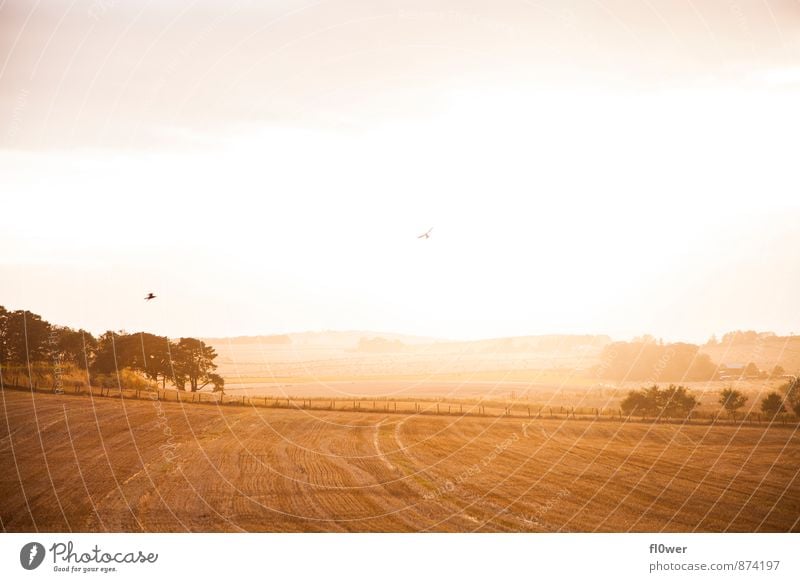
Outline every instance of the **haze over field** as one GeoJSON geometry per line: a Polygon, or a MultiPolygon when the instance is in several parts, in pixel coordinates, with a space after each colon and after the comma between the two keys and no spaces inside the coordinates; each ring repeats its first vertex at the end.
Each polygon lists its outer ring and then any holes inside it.
{"type": "Polygon", "coordinates": [[[665,0],[644,4],[427,2],[239,3],[223,8],[206,3],[51,2],[34,4],[12,0],[0,6],[0,186],[4,227],[0,233],[2,303],[85,329],[147,329],[173,337],[253,335],[308,330],[374,329],[457,340],[553,333],[592,333],[627,338],[644,333],[697,342],[732,329],[769,329],[781,334],[800,331],[800,274],[796,154],[800,10],[796,2],[676,4],[665,0]],[[153,289],[159,300],[145,305],[140,296],[153,289]],[[434,226],[430,240],[415,238],[434,226]]]}

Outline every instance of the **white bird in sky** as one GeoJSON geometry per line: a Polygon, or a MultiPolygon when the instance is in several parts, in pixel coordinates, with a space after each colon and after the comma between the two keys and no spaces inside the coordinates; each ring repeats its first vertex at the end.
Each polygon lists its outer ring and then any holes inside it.
{"type": "Polygon", "coordinates": [[[430,238],[430,234],[433,229],[432,226],[429,230],[422,234],[417,237],[419,239],[426,239],[430,238]]]}

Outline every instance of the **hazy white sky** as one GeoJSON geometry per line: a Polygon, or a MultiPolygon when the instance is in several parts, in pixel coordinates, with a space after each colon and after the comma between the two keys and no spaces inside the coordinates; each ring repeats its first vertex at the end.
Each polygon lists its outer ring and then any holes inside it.
{"type": "Polygon", "coordinates": [[[0,305],[34,310],[53,321],[97,329],[142,328],[171,335],[242,335],[313,329],[373,329],[458,338],[592,331],[622,337],[648,332],[667,338],[699,339],[738,327],[800,332],[800,178],[796,169],[800,92],[800,6],[791,2],[628,3],[512,2],[284,2],[236,4],[119,2],[2,3],[0,19],[0,305]],[[159,299],[146,304],[141,297],[152,289],[159,299]],[[415,238],[433,225],[431,240],[415,238]]]}

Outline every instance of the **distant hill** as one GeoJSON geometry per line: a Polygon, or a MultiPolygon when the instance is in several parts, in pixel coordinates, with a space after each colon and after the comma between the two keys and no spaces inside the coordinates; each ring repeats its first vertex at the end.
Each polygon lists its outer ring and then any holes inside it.
{"type": "Polygon", "coordinates": [[[726,334],[719,340],[713,340],[700,347],[700,352],[707,354],[717,363],[730,366],[735,365],[745,365],[751,362],[755,363],[760,369],[769,371],[776,365],[780,365],[788,373],[797,374],[800,370],[800,336],[778,336],[771,332],[737,331],[726,334]]]}
{"type": "Polygon", "coordinates": [[[435,347],[441,350],[454,349],[475,353],[503,353],[507,354],[520,353],[536,353],[567,352],[573,353],[588,352],[598,352],[613,340],[607,335],[539,335],[537,336],[522,336],[487,339],[468,341],[439,342],[435,347]]]}
{"type": "Polygon", "coordinates": [[[202,341],[212,344],[231,344],[235,345],[252,344],[260,344],[266,347],[271,346],[318,347],[323,348],[356,349],[364,339],[380,339],[393,342],[400,342],[407,345],[417,345],[434,343],[440,341],[434,338],[382,332],[368,331],[336,331],[326,330],[317,332],[312,331],[273,335],[243,336],[211,338],[206,338],[202,341]]]}
{"type": "Polygon", "coordinates": [[[205,342],[214,345],[261,345],[266,348],[283,346],[372,351],[372,346],[421,347],[438,351],[447,351],[454,350],[472,352],[505,353],[599,350],[612,341],[608,335],[548,335],[508,337],[473,340],[445,340],[421,336],[415,336],[393,333],[356,330],[352,331],[339,331],[301,332],[275,335],[243,336],[212,338],[202,338],[205,342]]]}

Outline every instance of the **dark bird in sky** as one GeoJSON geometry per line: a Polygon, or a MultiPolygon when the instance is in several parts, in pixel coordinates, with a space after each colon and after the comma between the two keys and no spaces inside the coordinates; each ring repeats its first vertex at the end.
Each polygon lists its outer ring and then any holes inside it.
{"type": "Polygon", "coordinates": [[[156,296],[156,295],[151,292],[150,292],[145,296],[144,300],[149,301],[157,297],[156,296]]]}
{"type": "Polygon", "coordinates": [[[419,239],[426,239],[430,238],[430,234],[433,229],[434,228],[430,228],[429,230],[422,234],[417,237],[419,239]]]}

